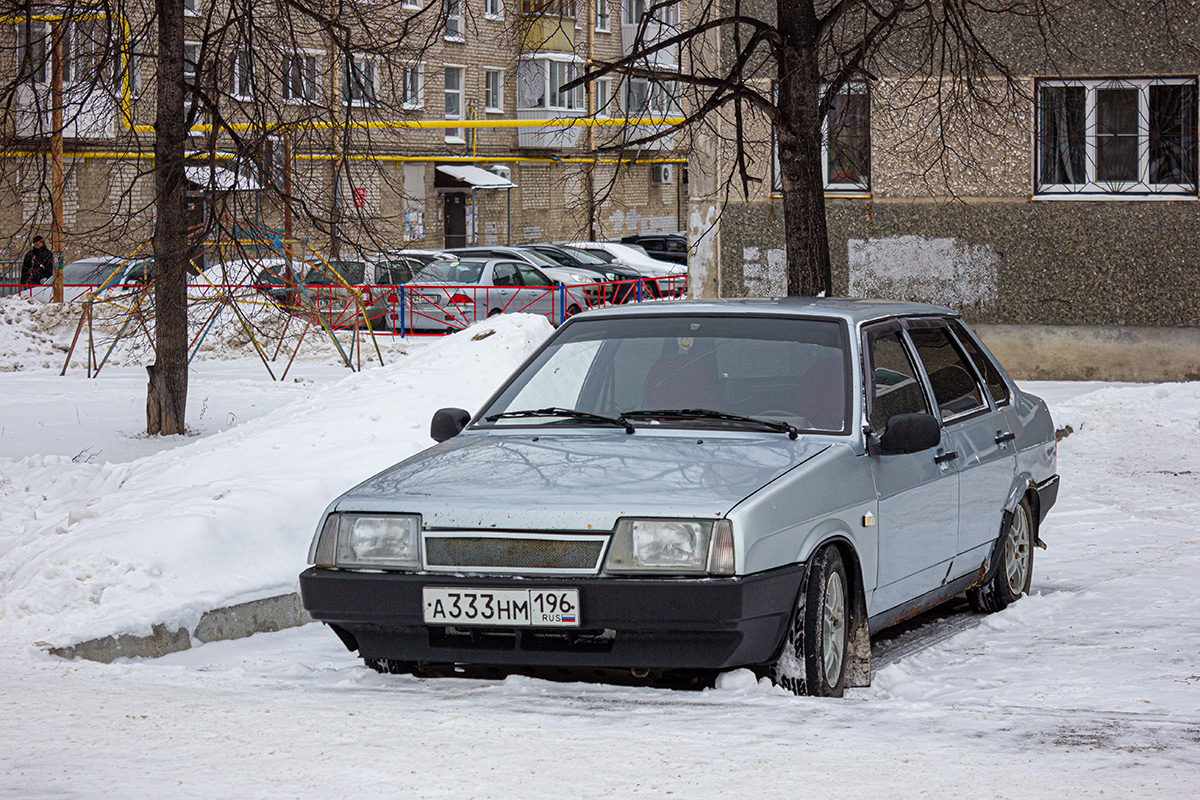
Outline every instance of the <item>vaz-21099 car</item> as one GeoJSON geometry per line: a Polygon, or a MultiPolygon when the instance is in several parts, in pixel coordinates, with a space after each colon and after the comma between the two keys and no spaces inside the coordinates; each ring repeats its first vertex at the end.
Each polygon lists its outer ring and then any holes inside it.
{"type": "Polygon", "coordinates": [[[447,664],[493,665],[538,672],[545,668],[627,669],[636,676],[749,667],[798,693],[832,696],[870,681],[869,634],[964,592],[977,611],[999,611],[1029,589],[1040,524],[1057,497],[1055,429],[1042,400],[1022,392],[957,315],[941,307],[881,302],[791,299],[774,301],[685,302],[593,311],[568,320],[473,417],[455,408],[437,412],[431,430],[439,444],[384,471],[333,501],[320,523],[301,582],[304,606],[380,671],[439,671],[447,664]]]}

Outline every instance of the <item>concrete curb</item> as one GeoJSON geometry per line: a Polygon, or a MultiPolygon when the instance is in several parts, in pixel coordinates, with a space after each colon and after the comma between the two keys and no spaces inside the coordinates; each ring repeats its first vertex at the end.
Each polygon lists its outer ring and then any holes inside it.
{"type": "Polygon", "coordinates": [[[118,658],[154,658],[191,648],[193,639],[202,643],[243,638],[259,632],[271,632],[306,624],[313,620],[304,609],[298,593],[289,593],[207,611],[202,616],[194,631],[190,632],[183,628],[172,631],[162,624],[153,625],[151,634],[144,636],[122,635],[97,638],[62,647],[53,647],[46,650],[52,655],[67,659],[81,659],[109,663],[118,658]]]}

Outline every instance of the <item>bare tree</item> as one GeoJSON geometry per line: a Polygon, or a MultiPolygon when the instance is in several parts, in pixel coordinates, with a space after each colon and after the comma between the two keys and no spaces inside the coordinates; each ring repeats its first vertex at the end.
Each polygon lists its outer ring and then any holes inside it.
{"type": "MultiPolygon", "coordinates": [[[[140,239],[149,239],[154,259],[155,356],[147,399],[147,431],[152,434],[184,433],[187,387],[187,277],[215,241],[243,242],[281,224],[277,243],[291,257],[293,222],[335,258],[346,249],[362,252],[394,246],[404,211],[382,207],[381,194],[404,195],[403,174],[379,165],[407,151],[421,134],[409,134],[402,146],[398,122],[412,116],[410,99],[424,77],[412,65],[443,34],[448,16],[441,0],[432,0],[416,10],[403,0],[76,0],[44,9],[27,0],[0,2],[0,16],[16,31],[6,48],[15,67],[0,84],[0,149],[24,180],[9,177],[21,188],[35,186],[37,208],[62,200],[60,144],[66,131],[76,155],[102,148],[105,156],[135,166],[110,173],[109,215],[72,232],[94,251],[128,256],[140,239]],[[31,182],[23,173],[38,170],[31,182]],[[148,181],[153,191],[138,191],[148,181]]],[[[55,231],[62,231],[62,208],[54,209],[55,231]]]]}
{"type": "MultiPolygon", "coordinates": [[[[1073,21],[1075,33],[1088,34],[1077,22],[1088,14],[1064,0],[716,0],[699,5],[677,30],[664,32],[653,21],[681,0],[647,0],[647,10],[634,51],[621,60],[599,65],[578,79],[580,84],[608,75],[651,75],[646,62],[665,49],[680,48],[683,69],[671,78],[681,86],[682,122],[646,133],[647,139],[684,130],[710,132],[726,149],[719,158],[745,197],[770,167],[758,170],[776,147],[778,190],[782,194],[788,295],[814,295],[831,290],[831,268],[825,210],[822,146],[830,145],[853,114],[846,104],[846,89],[885,77],[899,90],[891,100],[891,115],[927,114],[919,132],[906,143],[923,182],[948,184],[951,170],[969,168],[991,136],[1021,128],[1012,122],[1026,113],[1031,99],[1026,75],[1055,73],[1059,59],[1070,58],[1072,42],[1064,31],[1064,20],[1073,21]]],[[[1096,0],[1090,13],[1122,16],[1181,47],[1194,47],[1195,5],[1187,0],[1164,0],[1151,4],[1112,0],[1096,0]]],[[[842,156],[867,158],[842,138],[842,156]]]]}

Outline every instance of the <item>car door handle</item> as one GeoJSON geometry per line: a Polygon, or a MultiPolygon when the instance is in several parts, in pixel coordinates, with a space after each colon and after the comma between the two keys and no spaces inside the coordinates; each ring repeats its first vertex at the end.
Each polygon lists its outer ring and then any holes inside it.
{"type": "Polygon", "coordinates": [[[937,464],[949,462],[958,458],[958,453],[955,451],[951,451],[935,456],[934,461],[937,464]]]}
{"type": "Polygon", "coordinates": [[[1012,432],[1006,432],[998,431],[995,440],[996,444],[1003,444],[1015,440],[1016,434],[1012,432]]]}

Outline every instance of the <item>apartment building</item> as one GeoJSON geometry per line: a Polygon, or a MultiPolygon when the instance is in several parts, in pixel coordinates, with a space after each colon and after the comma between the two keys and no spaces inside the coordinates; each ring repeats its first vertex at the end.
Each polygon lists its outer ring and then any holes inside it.
{"type": "MultiPolygon", "coordinates": [[[[682,4],[648,15],[649,0],[401,0],[361,4],[361,13],[348,21],[346,42],[287,17],[287,4],[264,4],[258,18],[240,30],[217,0],[186,0],[185,78],[198,94],[187,167],[193,223],[217,216],[244,241],[281,236],[284,229],[322,253],[405,247],[431,248],[585,238],[608,239],[632,233],[681,230],[685,225],[687,140],[681,131],[650,142],[636,142],[653,128],[517,125],[540,120],[659,118],[679,115],[677,51],[666,47],[640,63],[637,77],[615,72],[584,87],[561,89],[595,64],[613,62],[630,53],[636,38],[651,45],[679,31],[682,4]],[[291,204],[282,198],[285,182],[291,186],[291,204]]],[[[99,252],[126,253],[150,236],[153,222],[153,129],[155,97],[153,39],[132,19],[126,29],[103,16],[58,21],[50,8],[31,24],[9,19],[0,34],[0,70],[17,87],[5,131],[6,152],[0,170],[0,248],[16,258],[34,233],[49,234],[53,187],[50,154],[53,42],[61,40],[64,173],[62,208],[65,260],[99,252]]]]}
{"type": "MultiPolygon", "coordinates": [[[[1174,20],[1173,37],[1154,24],[1149,11],[1123,15],[1113,3],[1083,2],[1063,9],[1050,53],[1022,26],[1000,20],[990,32],[993,52],[1016,71],[1022,91],[1012,104],[939,119],[938,95],[931,86],[878,64],[865,64],[862,77],[833,100],[822,150],[834,295],[893,298],[944,304],[962,311],[1019,377],[1197,380],[1200,374],[1200,241],[1198,84],[1197,15],[1174,20]]],[[[770,125],[760,118],[748,125],[747,138],[757,144],[750,170],[762,181],[726,203],[725,194],[733,167],[727,138],[706,132],[695,140],[691,173],[692,280],[708,296],[776,295],[787,291],[781,207],[770,125]]]]}

